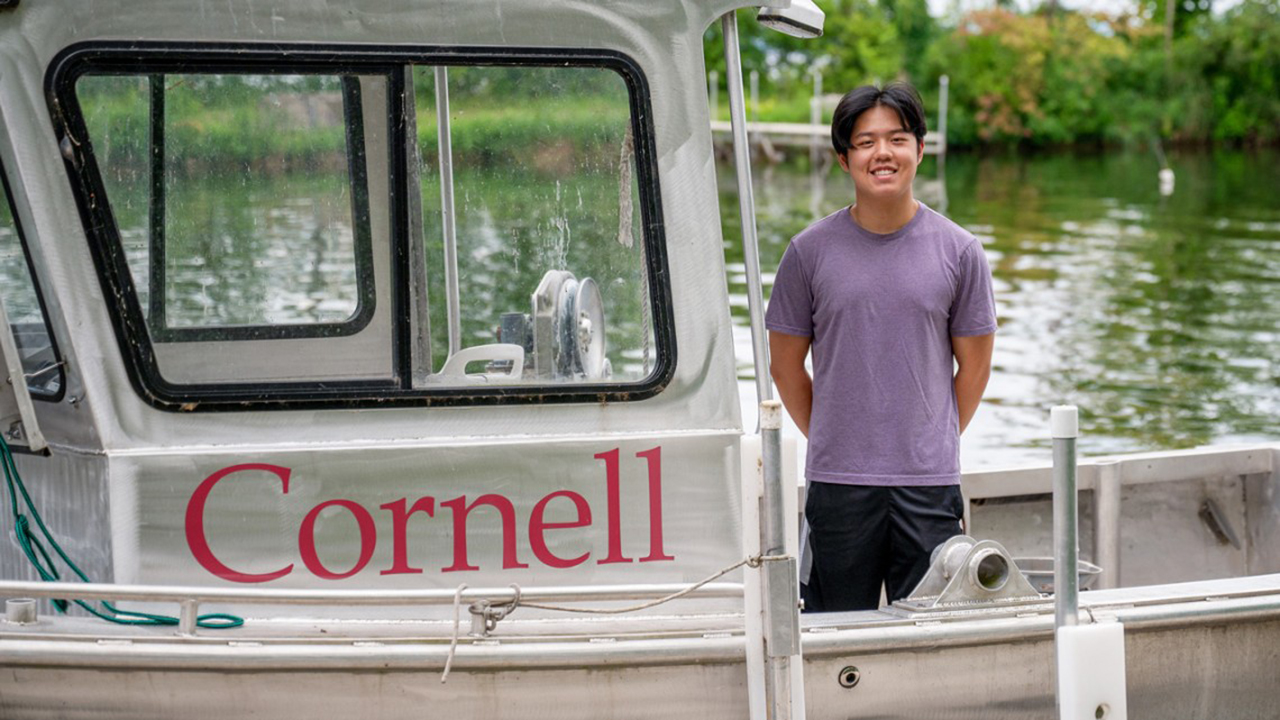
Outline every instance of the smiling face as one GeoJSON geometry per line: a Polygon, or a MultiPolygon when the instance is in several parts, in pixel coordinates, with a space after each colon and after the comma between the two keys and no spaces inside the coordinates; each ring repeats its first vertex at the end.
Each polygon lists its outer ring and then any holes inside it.
{"type": "Polygon", "coordinates": [[[845,155],[839,157],[840,166],[854,181],[858,203],[870,203],[880,205],[892,205],[913,200],[912,185],[917,167],[923,156],[922,143],[905,127],[901,119],[893,109],[883,106],[875,106],[860,115],[856,121],[851,136],[851,147],[845,155]]]}

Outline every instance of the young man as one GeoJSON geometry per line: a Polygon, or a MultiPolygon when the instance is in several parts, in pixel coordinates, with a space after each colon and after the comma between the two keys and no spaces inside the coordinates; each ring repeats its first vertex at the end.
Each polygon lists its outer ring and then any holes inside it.
{"type": "Polygon", "coordinates": [[[877,608],[883,583],[889,602],[905,597],[926,573],[933,548],[961,531],[959,436],[974,414],[989,378],[996,322],[990,271],[980,243],[968,232],[914,199],[912,185],[927,133],[920,96],[908,84],[894,83],[883,88],[859,87],[843,97],[832,116],[832,142],[841,167],[853,180],[857,202],[811,225],[793,239],[780,263],[767,313],[772,375],[789,414],[809,439],[806,474],[810,484],[805,509],[813,560],[803,592],[807,610],[815,612],[877,608]],[[812,348],[814,377],[805,370],[805,357],[812,348]]]}

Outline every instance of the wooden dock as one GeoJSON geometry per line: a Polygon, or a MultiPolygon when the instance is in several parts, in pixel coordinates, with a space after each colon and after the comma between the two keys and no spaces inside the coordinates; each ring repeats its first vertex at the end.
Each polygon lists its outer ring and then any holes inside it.
{"type": "MultiPolygon", "coordinates": [[[[830,146],[830,125],[822,120],[831,116],[825,111],[835,106],[842,96],[838,94],[823,94],[821,73],[815,73],[813,94],[810,100],[810,119],[809,123],[791,122],[764,122],[747,120],[748,143],[771,161],[781,160],[782,154],[775,149],[781,147],[809,147],[815,160],[830,146]]],[[[939,78],[939,98],[936,131],[927,132],[924,141],[924,154],[945,158],[947,150],[946,139],[949,86],[949,77],[944,75],[939,78]]],[[[717,116],[719,83],[718,74],[713,71],[707,77],[711,116],[717,116]]],[[[732,129],[729,121],[712,120],[710,125],[717,142],[732,142],[732,129]]],[[[750,73],[750,115],[758,115],[759,75],[756,70],[750,73]]]]}
{"type": "MultiPolygon", "coordinates": [[[[817,146],[824,149],[830,148],[830,126],[825,124],[774,122],[759,122],[747,121],[747,130],[749,141],[753,144],[766,142],[775,147],[787,146],[792,147],[817,146]]],[[[924,151],[926,155],[945,155],[946,145],[944,136],[934,132],[927,132],[925,139],[925,147],[924,151]]],[[[732,129],[729,121],[711,121],[712,133],[731,137],[732,129]]]]}

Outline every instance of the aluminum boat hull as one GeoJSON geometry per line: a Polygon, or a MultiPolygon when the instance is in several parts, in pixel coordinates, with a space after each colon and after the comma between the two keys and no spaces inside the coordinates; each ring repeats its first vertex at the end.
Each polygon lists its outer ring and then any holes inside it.
{"type": "MultiPolygon", "coordinates": [[[[731,629],[742,618],[729,616],[696,621],[655,618],[643,621],[515,621],[489,639],[461,639],[446,683],[440,682],[451,639],[439,623],[406,630],[406,624],[252,623],[230,636],[177,637],[170,633],[126,631],[103,634],[101,625],[81,618],[44,619],[36,631],[6,625],[1,634],[0,715],[6,718],[303,718],[357,716],[368,718],[742,718],[748,716],[744,635],[731,629]]],[[[881,611],[806,617],[804,637],[805,709],[809,718],[1054,718],[1053,609],[1043,606],[1017,611],[946,613],[903,618],[881,611]],[[854,667],[860,679],[850,688],[840,681],[854,667]]],[[[1276,668],[1280,666],[1280,574],[1220,582],[1204,582],[1085,593],[1081,620],[1124,623],[1130,717],[1240,719],[1274,717],[1276,668]]]]}

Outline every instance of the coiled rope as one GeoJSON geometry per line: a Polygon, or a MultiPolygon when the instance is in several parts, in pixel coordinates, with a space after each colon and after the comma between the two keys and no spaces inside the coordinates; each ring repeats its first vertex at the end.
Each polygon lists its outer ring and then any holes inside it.
{"type": "MultiPolygon", "coordinates": [[[[90,578],[74,563],[49,531],[31,498],[18,472],[8,443],[0,435],[0,460],[8,488],[17,541],[24,554],[35,568],[42,581],[53,582],[62,579],[48,548],[83,582],[90,583],[90,578]],[[22,512],[22,504],[26,507],[30,517],[22,512]]],[[[101,601],[99,607],[82,600],[72,600],[75,604],[97,618],[121,625],[175,626],[179,624],[178,617],[134,611],[122,610],[107,601],[101,601]]],[[[240,617],[223,612],[198,615],[196,625],[206,629],[228,629],[242,626],[245,622],[240,617]]],[[[59,612],[66,612],[71,604],[66,599],[55,599],[51,602],[59,612]]]]}

